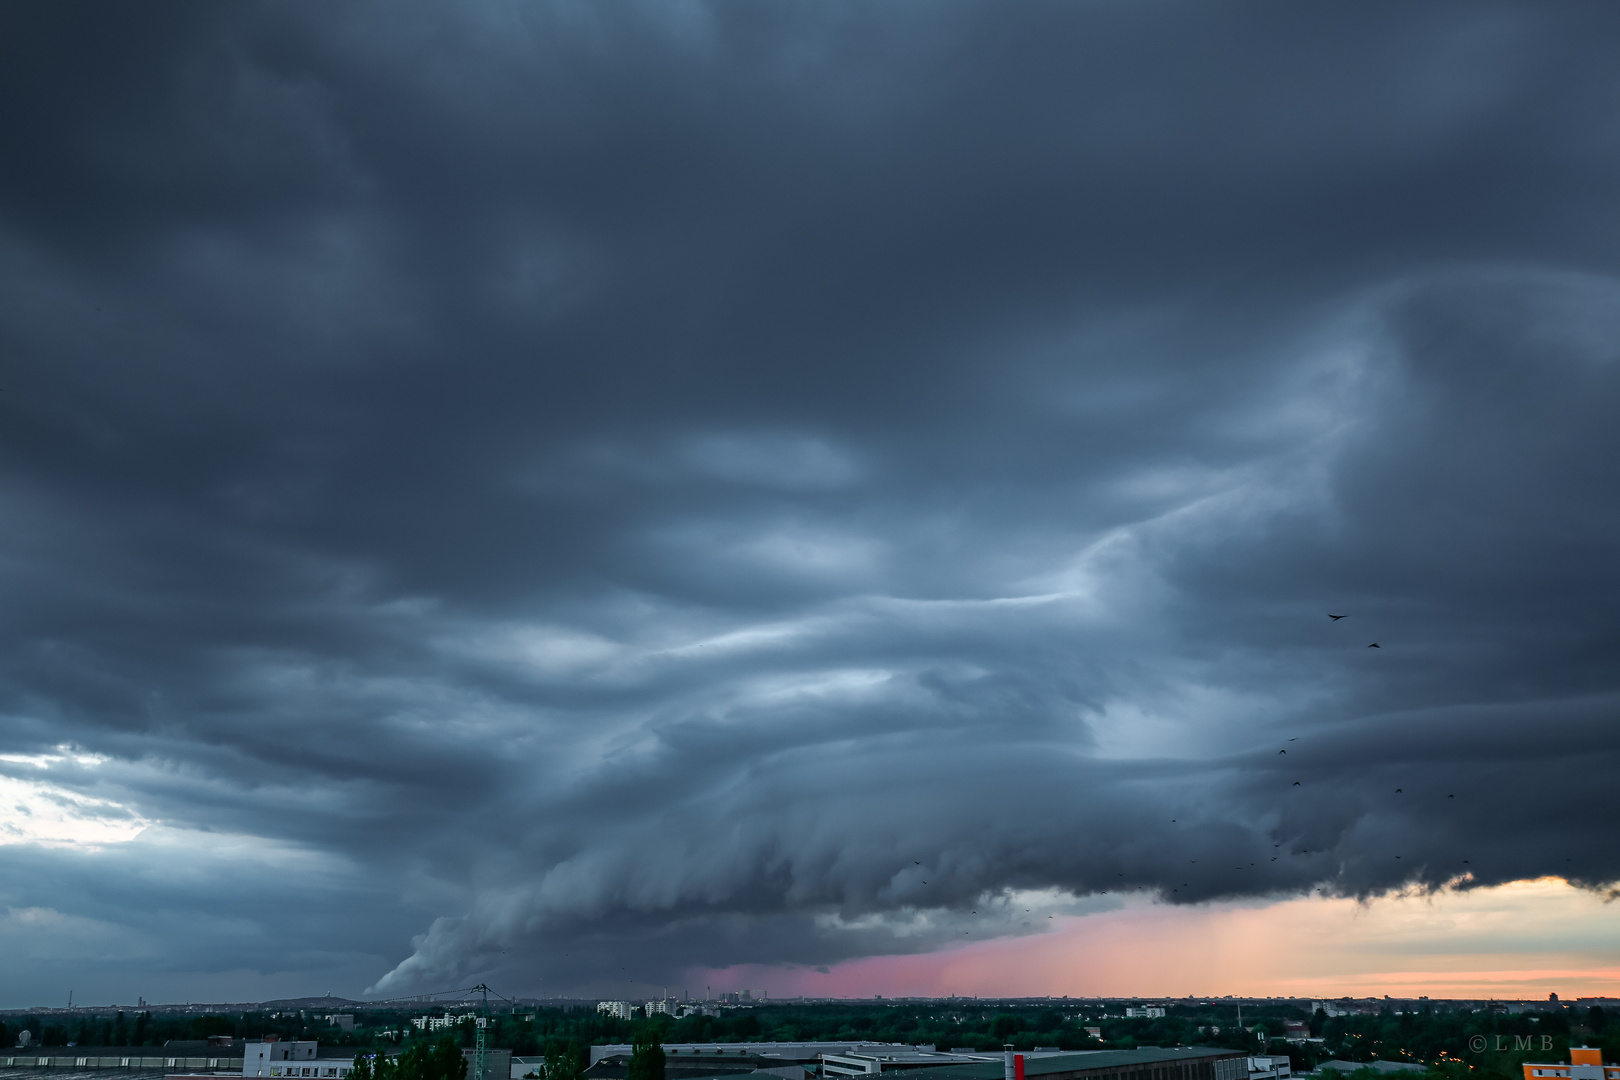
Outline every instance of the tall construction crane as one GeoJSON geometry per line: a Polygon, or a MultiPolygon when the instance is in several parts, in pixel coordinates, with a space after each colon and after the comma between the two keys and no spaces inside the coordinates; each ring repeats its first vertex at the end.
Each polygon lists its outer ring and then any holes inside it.
{"type": "Polygon", "coordinates": [[[474,1076],[469,1080],[492,1080],[488,1075],[487,1044],[489,1025],[488,997],[491,989],[481,982],[469,991],[482,994],[482,1013],[476,1020],[474,1064],[474,1076]]]}

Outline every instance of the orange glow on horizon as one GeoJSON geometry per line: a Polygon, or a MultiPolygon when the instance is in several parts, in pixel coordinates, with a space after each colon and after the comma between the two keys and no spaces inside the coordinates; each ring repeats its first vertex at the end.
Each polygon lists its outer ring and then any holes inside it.
{"type": "Polygon", "coordinates": [[[1334,897],[1180,907],[1129,899],[1117,910],[1087,915],[1059,915],[1049,933],[1000,938],[933,953],[871,957],[843,962],[823,971],[800,967],[743,966],[694,972],[699,982],[729,989],[767,989],[772,996],[1116,996],[1171,997],[1224,995],[1289,997],[1392,996],[1543,998],[1554,991],[1564,998],[1620,995],[1620,910],[1597,894],[1572,887],[1560,878],[1546,878],[1490,888],[1386,897],[1364,904],[1334,897]]]}

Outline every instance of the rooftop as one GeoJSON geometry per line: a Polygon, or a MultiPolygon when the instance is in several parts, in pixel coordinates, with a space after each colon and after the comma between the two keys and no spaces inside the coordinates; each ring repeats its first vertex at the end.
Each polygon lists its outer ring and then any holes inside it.
{"type": "MultiPolygon", "coordinates": [[[[1110,1070],[1145,1064],[1217,1057],[1243,1058],[1247,1056],[1243,1051],[1206,1047],[1181,1047],[1165,1049],[1151,1048],[1114,1051],[1092,1051],[1037,1055],[1025,1054],[1025,1077],[1067,1073],[1079,1070],[1110,1070]]],[[[907,1072],[907,1080],[1002,1080],[1004,1067],[1000,1059],[907,1072]]]]}

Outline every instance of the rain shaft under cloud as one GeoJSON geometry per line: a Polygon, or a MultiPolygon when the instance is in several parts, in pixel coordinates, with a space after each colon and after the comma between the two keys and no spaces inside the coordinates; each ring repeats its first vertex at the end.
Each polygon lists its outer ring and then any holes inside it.
{"type": "Polygon", "coordinates": [[[1620,876],[1607,785],[1619,758],[1620,166],[1616,11],[1493,5],[1287,9],[1040,3],[1024,5],[585,5],[33,7],[5,13],[0,211],[0,633],[0,937],[13,1004],[71,984],[85,997],[433,990],[476,975],[517,992],[626,992],[702,964],[814,964],[1036,931],[1015,911],[1087,912],[1130,892],[1174,902],[1496,883],[1553,874],[1599,889],[1620,876]]]}

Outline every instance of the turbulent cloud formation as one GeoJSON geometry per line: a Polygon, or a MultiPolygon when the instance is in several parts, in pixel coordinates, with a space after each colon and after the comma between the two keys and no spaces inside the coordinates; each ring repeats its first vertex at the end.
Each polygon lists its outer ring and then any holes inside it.
{"type": "Polygon", "coordinates": [[[1620,756],[1620,424],[1620,76],[1610,55],[1620,13],[1600,7],[1234,8],[1166,4],[490,5],[15,7],[1,16],[0,339],[0,633],[0,941],[16,1003],[94,983],[108,996],[434,990],[478,975],[518,992],[624,991],[702,964],[816,964],[1033,931],[1014,909],[1083,913],[1135,893],[1171,903],[1485,885],[1555,874],[1596,890],[1620,877],[1609,786],[1620,756]]]}

